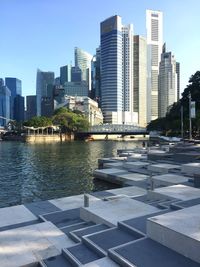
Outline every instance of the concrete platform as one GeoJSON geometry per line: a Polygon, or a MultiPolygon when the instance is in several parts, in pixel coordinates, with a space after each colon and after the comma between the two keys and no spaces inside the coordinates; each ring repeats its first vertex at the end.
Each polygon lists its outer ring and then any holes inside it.
{"type": "MultiPolygon", "coordinates": [[[[77,195],[69,197],[66,197],[52,200],[48,201],[50,202],[57,207],[62,210],[68,210],[83,207],[84,205],[84,194],[80,194],[82,195],[77,195]]],[[[97,201],[101,201],[100,199],[95,197],[91,195],[89,195],[89,199],[90,203],[96,202],[97,201]]]]}
{"type": "Polygon", "coordinates": [[[156,198],[160,199],[163,195],[164,198],[168,197],[169,198],[181,200],[189,200],[193,199],[200,198],[200,189],[199,189],[184,185],[175,185],[166,187],[160,188],[158,188],[153,191],[149,191],[149,195],[152,199],[156,198]]]}
{"type": "Polygon", "coordinates": [[[118,267],[120,266],[107,257],[103,257],[105,258],[100,259],[84,265],[81,267],[118,267]]]}
{"type": "Polygon", "coordinates": [[[149,164],[150,163],[140,161],[136,161],[134,162],[125,162],[124,165],[124,169],[132,171],[137,171],[139,169],[147,167],[149,164]]]}
{"type": "Polygon", "coordinates": [[[125,187],[116,189],[106,190],[108,192],[113,194],[114,195],[123,195],[129,197],[134,197],[138,196],[145,195],[147,191],[146,190],[139,187],[133,186],[127,186],[129,187],[125,187]]]}
{"type": "Polygon", "coordinates": [[[123,161],[118,162],[106,163],[103,164],[104,169],[105,168],[116,168],[119,169],[117,168],[122,169],[123,167],[123,163],[124,165],[123,161]]]}
{"type": "Polygon", "coordinates": [[[2,228],[6,226],[15,225],[13,224],[18,224],[35,220],[39,219],[23,205],[19,205],[17,206],[2,208],[0,210],[0,228],[2,228]]]}
{"type": "Polygon", "coordinates": [[[149,165],[147,169],[152,172],[165,174],[169,172],[171,170],[180,170],[181,168],[181,166],[180,165],[168,164],[164,163],[161,163],[157,164],[149,165]]]}
{"type": "Polygon", "coordinates": [[[184,175],[170,174],[165,174],[161,175],[153,176],[152,178],[154,182],[154,184],[156,187],[163,186],[168,186],[178,184],[186,183],[190,177],[182,176],[184,175]]]}
{"type": "Polygon", "coordinates": [[[199,263],[200,263],[200,227],[199,229],[200,221],[200,204],[192,207],[180,210],[170,213],[154,217],[147,220],[147,234],[150,238],[191,259],[199,263]]]}
{"type": "Polygon", "coordinates": [[[103,223],[107,225],[112,227],[117,225],[118,221],[122,221],[142,216],[153,213],[159,211],[159,209],[149,205],[136,200],[131,199],[127,197],[123,197],[123,198],[116,199],[108,201],[102,202],[97,202],[87,208],[81,208],[80,211],[80,216],[83,220],[87,221],[91,221],[97,223],[103,223]]]}
{"type": "Polygon", "coordinates": [[[103,178],[107,178],[109,174],[110,175],[113,175],[125,173],[127,172],[126,170],[114,168],[110,168],[106,169],[96,169],[94,172],[94,176],[96,177],[103,178]]]}
{"type": "Polygon", "coordinates": [[[200,163],[189,163],[187,164],[183,164],[181,168],[181,172],[192,175],[200,175],[200,163]]]}
{"type": "Polygon", "coordinates": [[[43,259],[51,257],[57,255],[61,253],[62,248],[71,246],[75,243],[69,239],[66,235],[50,222],[46,222],[37,224],[16,229],[5,231],[0,233],[0,267],[13,267],[26,266],[29,264],[35,263],[43,259]]]}

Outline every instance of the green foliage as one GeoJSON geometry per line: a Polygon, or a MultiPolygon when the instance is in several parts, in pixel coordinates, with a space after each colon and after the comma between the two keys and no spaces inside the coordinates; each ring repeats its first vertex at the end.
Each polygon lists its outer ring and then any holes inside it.
{"type": "Polygon", "coordinates": [[[45,127],[52,126],[52,119],[47,117],[41,116],[39,117],[34,117],[29,120],[25,122],[24,121],[24,126],[32,127],[36,128],[41,127],[45,127]]]}
{"type": "Polygon", "coordinates": [[[84,115],[75,113],[65,108],[61,108],[57,110],[56,110],[52,119],[54,124],[59,126],[61,130],[61,132],[66,133],[76,132],[83,131],[88,129],[89,125],[88,121],[84,115]]]}
{"type": "Polygon", "coordinates": [[[168,132],[180,133],[181,123],[181,106],[183,106],[184,128],[184,130],[188,131],[189,117],[189,92],[191,95],[191,99],[196,102],[196,119],[193,119],[193,123],[194,129],[200,132],[200,71],[197,71],[195,74],[190,77],[189,82],[189,83],[182,94],[182,98],[176,103],[173,104],[170,110],[166,115],[167,116],[163,118],[159,118],[155,120],[150,122],[147,128],[149,131],[153,130],[162,131],[166,134],[170,133],[168,132]]]}

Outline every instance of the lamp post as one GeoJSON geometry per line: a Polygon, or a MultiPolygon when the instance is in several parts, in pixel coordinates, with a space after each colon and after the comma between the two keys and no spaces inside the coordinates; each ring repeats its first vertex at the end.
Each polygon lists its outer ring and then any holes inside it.
{"type": "Polygon", "coordinates": [[[192,140],[192,127],[191,112],[191,94],[189,91],[189,140],[192,140]]]}
{"type": "Polygon", "coordinates": [[[184,137],[183,130],[184,128],[183,125],[184,127],[183,122],[183,105],[181,105],[181,136],[182,140],[184,137]]]}

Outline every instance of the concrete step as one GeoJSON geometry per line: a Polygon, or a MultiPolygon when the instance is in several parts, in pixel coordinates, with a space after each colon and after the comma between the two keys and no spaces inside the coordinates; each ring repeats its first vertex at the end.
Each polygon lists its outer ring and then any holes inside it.
{"type": "Polygon", "coordinates": [[[69,234],[69,236],[73,241],[77,242],[81,242],[81,238],[84,236],[99,232],[105,230],[109,228],[107,225],[103,224],[96,224],[98,225],[94,225],[87,227],[85,227],[85,228],[73,231],[72,230],[69,234]]]}
{"type": "Polygon", "coordinates": [[[78,222],[80,223],[76,223],[72,225],[63,227],[59,229],[62,231],[68,236],[70,236],[70,232],[77,230],[88,228],[90,226],[96,225],[92,222],[78,222]]]}
{"type": "Polygon", "coordinates": [[[97,260],[103,257],[104,257],[104,255],[100,255],[93,250],[92,250],[84,244],[81,243],[69,248],[65,249],[63,249],[63,254],[65,257],[72,265],[77,267],[81,265],[86,264],[93,261],[97,260]]]}
{"type": "Polygon", "coordinates": [[[44,221],[50,221],[55,224],[58,228],[61,228],[72,225],[77,223],[84,222],[84,221],[80,219],[80,210],[79,208],[75,208],[77,209],[73,209],[64,211],[59,211],[47,214],[45,214],[39,217],[44,221]]]}
{"type": "Polygon", "coordinates": [[[172,267],[198,267],[199,264],[168,248],[150,239],[145,237],[145,238],[139,240],[135,242],[131,242],[128,244],[123,245],[113,249],[109,249],[108,256],[122,267],[140,266],[145,267],[153,266],[172,267]]]}
{"type": "Polygon", "coordinates": [[[103,253],[101,254],[107,255],[107,251],[111,248],[139,239],[143,237],[143,235],[138,233],[139,232],[131,231],[124,231],[123,229],[115,228],[110,228],[112,229],[105,230],[98,233],[92,234],[87,236],[83,236],[82,239],[83,243],[84,243],[89,247],[93,249],[98,253],[103,253]]]}
{"type": "Polygon", "coordinates": [[[40,267],[73,267],[72,263],[69,262],[63,254],[53,257],[47,259],[42,261],[40,264],[40,267]]]}

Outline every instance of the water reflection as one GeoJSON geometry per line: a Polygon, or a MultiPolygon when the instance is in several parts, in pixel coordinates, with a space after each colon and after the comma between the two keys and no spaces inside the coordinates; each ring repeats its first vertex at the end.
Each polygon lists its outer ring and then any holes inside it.
{"type": "Polygon", "coordinates": [[[106,183],[93,180],[93,172],[97,165],[97,158],[115,156],[118,148],[132,148],[139,144],[132,141],[130,142],[109,141],[89,142],[80,142],[76,142],[59,144],[31,144],[8,142],[0,142],[0,207],[30,202],[32,201],[50,199],[55,198],[88,192],[112,188],[113,185],[106,183]]]}

